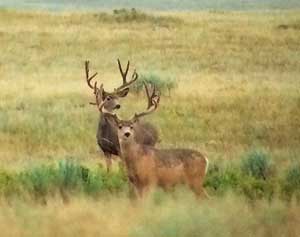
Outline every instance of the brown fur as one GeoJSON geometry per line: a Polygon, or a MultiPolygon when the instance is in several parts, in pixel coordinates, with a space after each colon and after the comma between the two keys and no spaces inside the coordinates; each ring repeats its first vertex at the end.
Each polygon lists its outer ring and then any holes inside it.
{"type": "MultiPolygon", "coordinates": [[[[118,131],[118,127],[115,121],[111,116],[104,113],[100,115],[99,123],[96,138],[97,136],[97,142],[99,146],[102,150],[105,156],[106,165],[108,172],[112,164],[112,155],[120,156],[120,148],[117,131],[118,131]]],[[[151,146],[155,146],[159,139],[158,132],[156,128],[152,124],[148,123],[137,123],[135,127],[135,131],[136,135],[135,140],[138,144],[142,144],[151,146]]]]}
{"type": "Polygon", "coordinates": [[[159,186],[166,190],[170,189],[179,184],[184,184],[191,188],[197,196],[204,194],[206,194],[203,188],[203,183],[208,165],[208,159],[200,153],[200,152],[188,149],[156,149],[155,147],[144,144],[138,143],[136,138],[139,136],[139,118],[147,115],[153,112],[157,109],[160,99],[160,94],[153,85],[152,93],[149,92],[149,88],[144,84],[148,102],[147,110],[141,113],[137,113],[129,120],[120,120],[115,114],[107,113],[105,114],[110,117],[116,122],[118,139],[119,140],[121,157],[124,161],[127,169],[129,181],[131,182],[136,192],[140,196],[142,196],[144,192],[155,186],[159,186]]]}
{"type": "Polygon", "coordinates": [[[160,150],[149,146],[138,144],[132,139],[125,139],[119,129],[119,138],[121,150],[121,156],[125,163],[127,170],[129,180],[133,186],[138,196],[142,196],[147,191],[153,187],[158,186],[165,190],[169,190],[180,184],[188,186],[197,196],[206,195],[206,193],[203,188],[203,183],[206,172],[207,165],[207,159],[199,152],[187,149],[162,149],[160,150]]]}

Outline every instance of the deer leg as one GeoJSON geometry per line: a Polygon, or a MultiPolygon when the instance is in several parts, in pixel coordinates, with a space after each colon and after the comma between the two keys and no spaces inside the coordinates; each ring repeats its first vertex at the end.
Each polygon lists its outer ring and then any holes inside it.
{"type": "Polygon", "coordinates": [[[134,193],[136,198],[140,199],[143,198],[144,195],[147,190],[147,187],[144,186],[139,184],[138,185],[134,184],[136,185],[132,185],[134,189],[134,193]]]}
{"type": "Polygon", "coordinates": [[[110,153],[104,153],[105,157],[105,159],[107,171],[109,173],[111,169],[112,163],[112,158],[110,153]]]}
{"type": "Polygon", "coordinates": [[[209,197],[207,193],[203,187],[203,183],[200,178],[200,181],[198,175],[195,176],[189,177],[188,182],[191,189],[195,194],[197,198],[202,198],[207,199],[209,197]]]}
{"type": "Polygon", "coordinates": [[[129,190],[130,194],[129,192],[130,197],[132,200],[136,200],[140,197],[139,194],[138,190],[134,184],[130,183],[129,190]]]}
{"type": "Polygon", "coordinates": [[[139,198],[143,198],[143,197],[145,193],[145,188],[142,186],[138,186],[137,189],[138,194],[139,198]]]}
{"type": "Polygon", "coordinates": [[[193,191],[197,198],[201,197],[203,192],[202,187],[198,187],[197,185],[191,184],[190,187],[192,191],[193,191]]]}
{"type": "Polygon", "coordinates": [[[118,162],[119,170],[125,171],[123,170],[125,170],[125,166],[123,160],[122,159],[118,162]]]}
{"type": "Polygon", "coordinates": [[[203,192],[202,190],[204,198],[206,199],[210,199],[210,197],[207,192],[204,188],[202,188],[203,192]]]}

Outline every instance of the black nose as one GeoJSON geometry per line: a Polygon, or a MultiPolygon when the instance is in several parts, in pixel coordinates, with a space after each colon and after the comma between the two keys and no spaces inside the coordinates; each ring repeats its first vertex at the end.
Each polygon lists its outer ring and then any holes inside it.
{"type": "Polygon", "coordinates": [[[124,135],[127,137],[131,136],[130,135],[129,131],[128,133],[127,131],[124,135]]]}
{"type": "Polygon", "coordinates": [[[118,104],[115,106],[115,109],[120,109],[121,106],[118,104]]]}

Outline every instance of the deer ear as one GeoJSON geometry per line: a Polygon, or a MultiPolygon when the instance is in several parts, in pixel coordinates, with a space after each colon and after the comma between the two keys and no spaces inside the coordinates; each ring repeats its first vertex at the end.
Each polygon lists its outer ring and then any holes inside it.
{"type": "Polygon", "coordinates": [[[128,92],[129,92],[129,88],[126,88],[122,90],[117,92],[117,96],[119,97],[123,97],[127,96],[128,92]]]}
{"type": "Polygon", "coordinates": [[[138,116],[135,114],[135,115],[132,119],[131,121],[134,123],[138,122],[139,120],[138,116]]]}
{"type": "Polygon", "coordinates": [[[118,124],[121,122],[118,118],[116,114],[107,113],[105,114],[107,119],[108,118],[109,118],[115,121],[117,125],[118,124]]]}
{"type": "Polygon", "coordinates": [[[102,101],[104,101],[108,94],[103,90],[102,95],[102,101]]]}

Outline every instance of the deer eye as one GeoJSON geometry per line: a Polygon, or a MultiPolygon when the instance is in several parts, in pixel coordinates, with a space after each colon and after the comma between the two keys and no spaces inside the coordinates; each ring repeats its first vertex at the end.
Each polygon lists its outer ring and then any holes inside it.
{"type": "Polygon", "coordinates": [[[132,124],[130,127],[131,131],[133,128],[132,124]]]}
{"type": "Polygon", "coordinates": [[[121,129],[122,129],[122,125],[119,125],[118,128],[121,129]]]}
{"type": "Polygon", "coordinates": [[[107,97],[107,101],[110,101],[111,99],[111,97],[107,97]]]}

